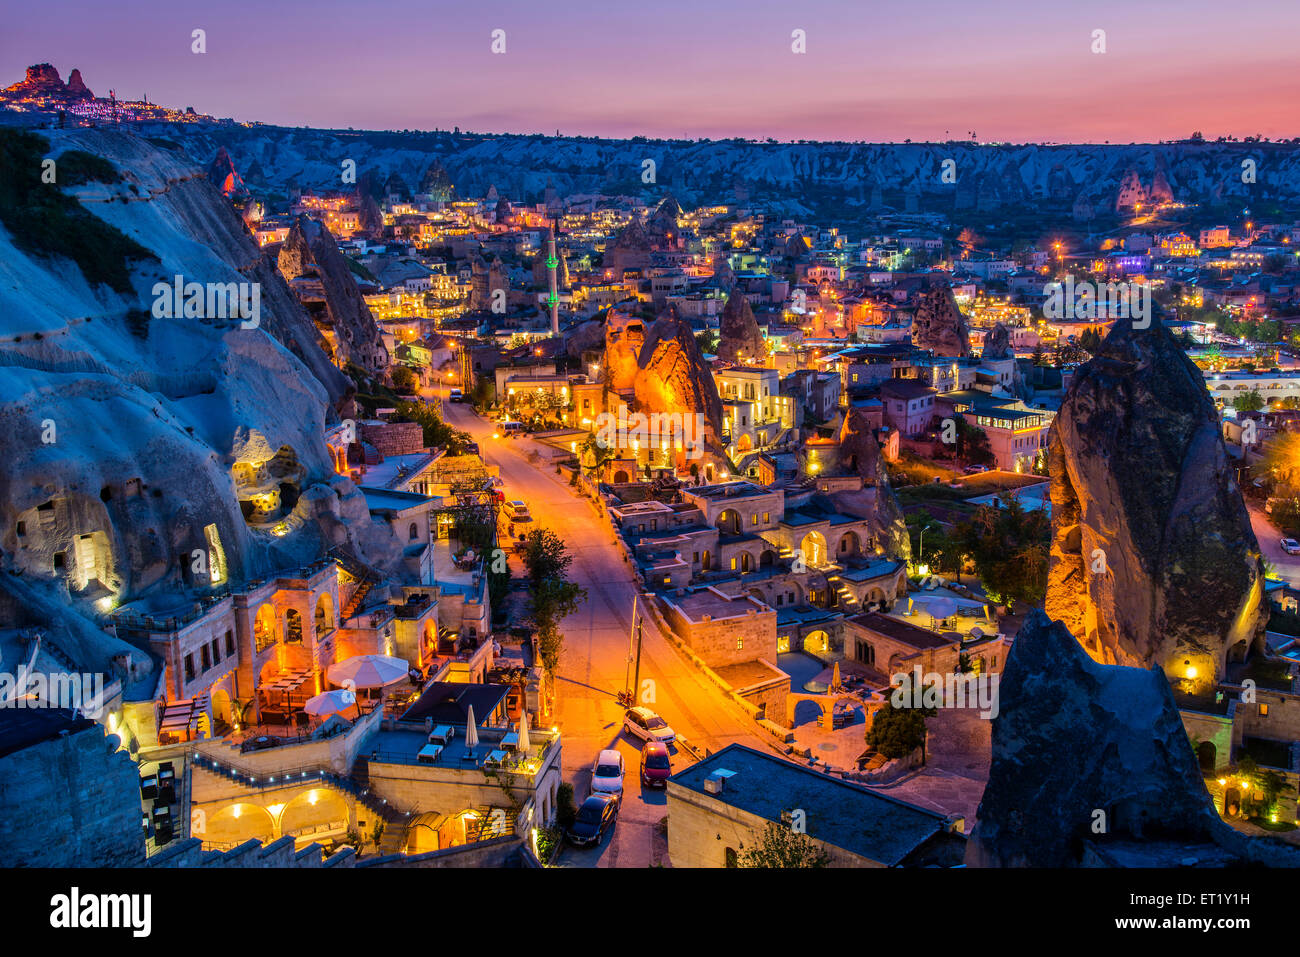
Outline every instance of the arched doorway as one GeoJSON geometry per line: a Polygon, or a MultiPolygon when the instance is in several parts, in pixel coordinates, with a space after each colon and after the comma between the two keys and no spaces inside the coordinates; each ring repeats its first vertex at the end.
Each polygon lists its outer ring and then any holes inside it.
{"type": "Polygon", "coordinates": [[[805,535],[800,545],[800,550],[805,564],[811,568],[819,567],[827,561],[827,544],[825,538],[820,532],[813,531],[805,535]]]}
{"type": "Polygon", "coordinates": [[[302,615],[295,609],[287,609],[285,616],[285,644],[302,643],[303,635],[302,615]]]}
{"type": "Polygon", "coordinates": [[[315,633],[318,639],[334,629],[332,602],[330,595],[322,593],[319,597],[315,607],[314,620],[315,633]]]}
{"type": "Polygon", "coordinates": [[[628,473],[624,470],[620,469],[614,472],[613,481],[614,484],[627,484],[629,480],[628,473]]]}
{"type": "Polygon", "coordinates": [[[824,712],[822,706],[815,700],[806,698],[796,703],[793,712],[793,728],[805,724],[816,724],[820,722],[824,712]]]}
{"type": "Polygon", "coordinates": [[[759,559],[759,564],[760,568],[768,568],[774,565],[777,555],[776,551],[769,549],[764,549],[761,553],[759,559]]]}
{"type": "Polygon", "coordinates": [[[1196,752],[1200,769],[1205,772],[1212,772],[1216,769],[1217,757],[1217,746],[1211,741],[1203,741],[1196,747],[1196,752]]]}
{"type": "Polygon", "coordinates": [[[715,522],[715,526],[722,535],[735,536],[741,534],[743,527],[743,522],[739,513],[733,509],[724,509],[718,516],[715,522]]]}
{"type": "Polygon", "coordinates": [[[349,821],[348,805],[342,795],[329,788],[314,788],[307,792],[297,795],[287,803],[280,814],[280,835],[298,835],[305,832],[320,833],[317,829],[330,824],[329,833],[346,833],[349,821]]]}
{"type": "Polygon", "coordinates": [[[830,645],[829,635],[824,631],[820,630],[816,630],[804,636],[803,641],[803,649],[808,652],[823,653],[828,652],[830,645]]]}
{"type": "Polygon", "coordinates": [[[260,652],[274,644],[277,640],[276,618],[273,606],[268,602],[259,607],[254,620],[254,633],[256,650],[260,652]]]}
{"type": "Polygon", "coordinates": [[[844,534],[840,539],[838,547],[838,553],[842,556],[855,556],[861,553],[861,541],[858,535],[851,531],[844,534]]]}
{"type": "Polygon", "coordinates": [[[200,815],[192,824],[193,836],[200,837],[203,841],[218,844],[238,844],[254,838],[266,844],[277,837],[275,820],[271,812],[261,805],[241,802],[224,807],[213,813],[200,815]]]}
{"type": "Polygon", "coordinates": [[[740,564],[741,572],[744,573],[751,571],[751,555],[747,552],[742,552],[740,558],[740,564]]]}

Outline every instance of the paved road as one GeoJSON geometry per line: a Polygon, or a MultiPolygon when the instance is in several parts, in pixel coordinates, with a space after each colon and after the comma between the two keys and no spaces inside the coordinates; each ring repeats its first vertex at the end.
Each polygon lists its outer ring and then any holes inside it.
{"type": "MultiPolygon", "coordinates": [[[[577,804],[588,795],[591,767],[600,749],[616,746],[623,752],[628,771],[627,792],[617,826],[601,848],[582,850],[566,848],[561,862],[589,866],[653,866],[665,857],[662,837],[655,828],[667,812],[663,792],[641,792],[636,776],[640,748],[621,735],[623,710],[615,700],[625,683],[633,600],[636,590],[631,567],[623,561],[608,523],[598,517],[594,506],[576,493],[551,469],[530,464],[525,453],[535,445],[529,439],[492,439],[492,424],[476,415],[468,404],[443,403],[447,423],[472,435],[487,462],[500,467],[507,499],[520,498],[527,503],[538,527],[553,529],[564,540],[574,559],[570,574],[587,592],[587,600],[564,624],[565,643],[557,684],[557,723],[563,735],[563,768],[565,779],[573,784],[577,804]]],[[[653,681],[654,702],[645,701],[693,743],[715,751],[734,741],[765,749],[769,738],[715,687],[692,669],[659,632],[651,619],[645,619],[640,677],[653,681]]],[[[688,754],[681,751],[672,756],[674,771],[692,762],[688,754]]]]}
{"type": "Polygon", "coordinates": [[[1269,521],[1265,513],[1253,503],[1247,503],[1253,529],[1265,558],[1275,568],[1275,575],[1300,588],[1300,555],[1288,555],[1280,545],[1281,533],[1269,521]]]}

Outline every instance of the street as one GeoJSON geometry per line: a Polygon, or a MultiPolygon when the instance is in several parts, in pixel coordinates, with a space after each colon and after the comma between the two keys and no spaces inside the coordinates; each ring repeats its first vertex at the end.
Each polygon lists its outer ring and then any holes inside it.
{"type": "MultiPolygon", "coordinates": [[[[640,746],[622,734],[623,711],[615,697],[625,686],[633,601],[637,592],[631,567],[623,561],[608,523],[552,469],[531,465],[525,456],[533,444],[528,438],[492,439],[493,424],[475,414],[470,404],[443,403],[446,422],[470,434],[488,463],[499,466],[506,499],[522,499],[531,510],[536,526],[557,532],[574,558],[570,577],[587,591],[587,599],[562,625],[565,642],[557,682],[557,723],[563,735],[563,774],[574,787],[576,806],[587,797],[592,765],[600,749],[616,746],[623,754],[627,770],[624,802],[612,834],[597,849],[564,848],[560,865],[646,867],[663,862],[666,846],[656,827],[666,814],[666,799],[663,791],[642,791],[638,777],[640,746]]],[[[644,623],[641,668],[642,687],[650,689],[643,701],[695,746],[716,750],[736,741],[766,751],[768,739],[735,704],[686,664],[647,616],[644,623]]],[[[689,754],[678,748],[671,755],[674,772],[693,762],[689,754]]]]}
{"type": "Polygon", "coordinates": [[[1253,529],[1265,559],[1273,567],[1275,576],[1285,580],[1292,585],[1300,586],[1300,555],[1290,555],[1282,549],[1280,542],[1282,535],[1269,521],[1267,515],[1252,502],[1247,503],[1253,529]]]}

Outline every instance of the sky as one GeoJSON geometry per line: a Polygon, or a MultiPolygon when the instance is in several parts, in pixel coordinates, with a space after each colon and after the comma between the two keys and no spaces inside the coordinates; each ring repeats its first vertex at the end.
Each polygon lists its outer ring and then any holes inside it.
{"type": "Polygon", "coordinates": [[[1300,4],[1290,0],[1147,0],[1119,2],[860,0],[625,0],[444,3],[439,0],[223,0],[219,3],[143,0],[114,4],[52,1],[9,5],[0,39],[0,87],[18,81],[30,63],[51,62],[65,79],[74,67],[97,96],[109,93],[241,120],[296,126],[371,129],[429,129],[577,135],[903,141],[976,137],[981,142],[1151,142],[1191,135],[1300,136],[1300,76],[1293,49],[1300,22],[1300,4]],[[205,30],[206,53],[191,52],[195,29],[205,30]],[[505,53],[492,53],[495,30],[504,31],[505,53]],[[803,31],[805,53],[793,52],[795,30],[803,31]]]}

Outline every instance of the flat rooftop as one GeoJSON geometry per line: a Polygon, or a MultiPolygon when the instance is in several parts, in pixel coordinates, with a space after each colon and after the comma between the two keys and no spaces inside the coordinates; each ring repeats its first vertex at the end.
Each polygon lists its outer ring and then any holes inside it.
{"type": "Polygon", "coordinates": [[[770,611],[767,607],[746,595],[733,597],[727,596],[711,589],[705,588],[685,595],[668,598],[691,622],[700,622],[707,614],[712,620],[744,616],[752,610],[758,613],[770,611]]]}
{"type": "Polygon", "coordinates": [[[944,816],[739,744],[732,744],[671,777],[671,781],[706,798],[780,824],[783,812],[797,807],[807,813],[807,834],[823,842],[889,866],[898,865],[927,840],[948,828],[944,816]],[[726,769],[735,773],[727,778],[720,794],[708,794],[703,781],[713,772],[726,769]]]}
{"type": "Polygon", "coordinates": [[[865,628],[918,649],[933,649],[955,644],[940,634],[915,626],[891,616],[875,612],[871,612],[854,616],[848,620],[865,628]]]}

